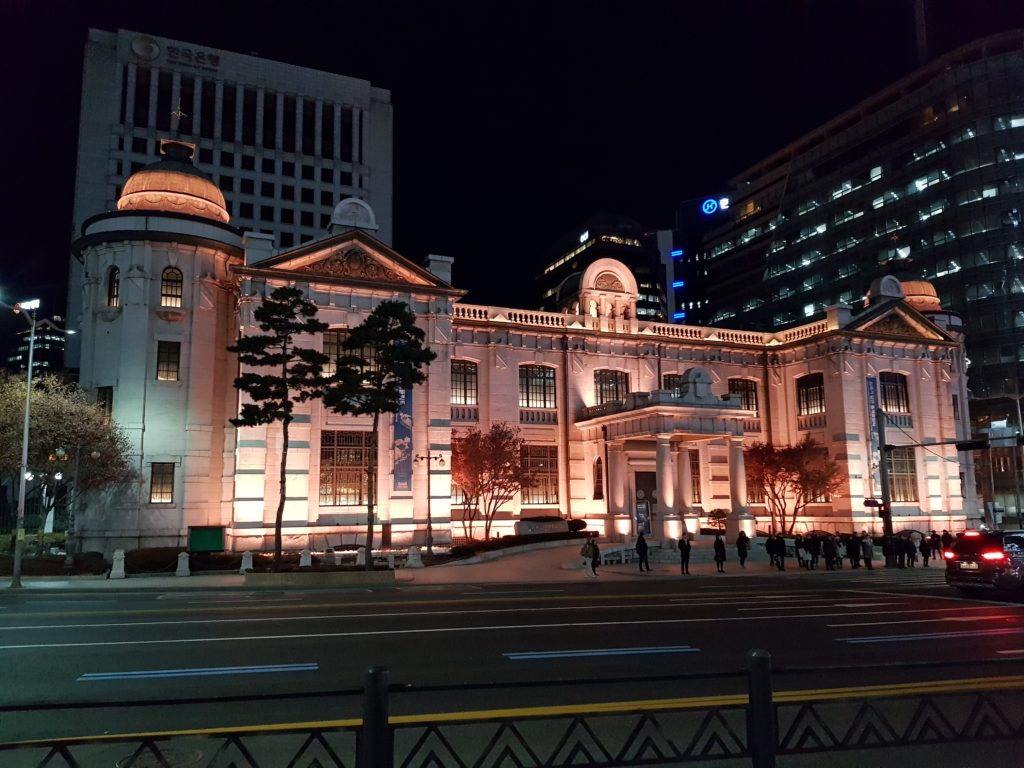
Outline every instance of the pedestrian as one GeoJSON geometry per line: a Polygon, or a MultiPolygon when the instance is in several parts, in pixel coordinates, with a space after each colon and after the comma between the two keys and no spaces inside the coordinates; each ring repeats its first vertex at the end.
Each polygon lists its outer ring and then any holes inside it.
{"type": "Polygon", "coordinates": [[[873,552],[874,544],[872,538],[868,535],[866,531],[862,531],[860,543],[862,550],[864,562],[867,569],[873,570],[873,552]]]}
{"type": "Polygon", "coordinates": [[[861,544],[858,540],[853,533],[846,539],[846,550],[847,556],[850,560],[852,568],[856,569],[860,567],[861,551],[861,544]]]}
{"type": "Polygon", "coordinates": [[[681,567],[681,574],[685,575],[689,575],[689,566],[691,550],[692,546],[685,533],[679,540],[680,563],[681,567]]]}
{"type": "Polygon", "coordinates": [[[918,551],[912,534],[907,538],[906,548],[907,546],[907,563],[909,568],[914,568],[916,564],[918,551]]]}
{"type": "Polygon", "coordinates": [[[950,531],[944,529],[942,534],[940,538],[943,551],[951,548],[953,544],[954,540],[953,536],[948,532],[950,531]]]}
{"type": "Polygon", "coordinates": [[[724,572],[724,563],[726,559],[726,549],[725,544],[721,537],[721,534],[716,534],[714,544],[714,557],[717,567],[717,572],[722,573],[724,572]]]}
{"type": "Polygon", "coordinates": [[[795,538],[794,543],[794,552],[798,563],[798,567],[805,567],[804,559],[802,552],[804,549],[804,541],[802,536],[798,534],[795,538]]]}
{"type": "Polygon", "coordinates": [[[593,551],[594,545],[592,537],[588,536],[587,539],[581,547],[580,554],[583,559],[583,565],[585,577],[591,578],[596,576],[596,571],[593,566],[593,551]]]}
{"type": "Polygon", "coordinates": [[[809,552],[808,566],[810,570],[815,570],[821,554],[821,540],[816,534],[812,534],[809,541],[805,543],[805,547],[809,552]]]}
{"type": "Polygon", "coordinates": [[[597,578],[597,569],[600,562],[600,552],[597,540],[597,535],[595,534],[591,540],[591,570],[594,578],[597,578]]]}
{"type": "Polygon", "coordinates": [[[907,543],[904,536],[900,536],[895,539],[894,545],[897,567],[902,569],[906,567],[907,547],[907,543]]]}
{"type": "Polygon", "coordinates": [[[822,545],[822,549],[827,571],[831,571],[835,570],[835,565],[837,549],[834,537],[830,536],[825,536],[822,545]]]}
{"type": "Polygon", "coordinates": [[[649,572],[651,570],[648,559],[648,545],[642,532],[638,534],[638,535],[635,545],[635,550],[638,557],[639,569],[642,573],[645,569],[649,572]]]}
{"type": "Polygon", "coordinates": [[[925,567],[929,567],[929,561],[932,553],[930,537],[923,537],[919,547],[923,565],[925,567]]]}
{"type": "Polygon", "coordinates": [[[935,530],[932,530],[929,538],[930,540],[930,547],[933,559],[941,559],[942,555],[941,554],[942,547],[941,538],[935,530]]]}
{"type": "Polygon", "coordinates": [[[745,568],[745,561],[747,558],[750,546],[750,539],[744,531],[740,531],[736,543],[737,553],[741,568],[745,568]]]}

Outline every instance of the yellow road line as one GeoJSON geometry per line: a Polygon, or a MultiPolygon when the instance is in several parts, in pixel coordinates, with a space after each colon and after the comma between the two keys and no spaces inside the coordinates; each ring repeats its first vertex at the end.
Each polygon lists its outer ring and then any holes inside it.
{"type": "MultiPolygon", "coordinates": [[[[572,716],[624,714],[639,711],[655,711],[741,707],[747,705],[747,694],[724,694],[699,697],[611,702],[392,716],[389,721],[394,726],[405,726],[429,723],[448,723],[572,716]]],[[[774,694],[774,703],[781,704],[897,697],[927,694],[987,692],[1006,690],[1024,690],[1024,676],[1000,676],[901,684],[889,684],[836,688],[779,691],[774,694]]],[[[361,725],[362,719],[350,719],[284,723],[185,730],[79,736],[14,742],[0,745],[4,747],[42,747],[62,742],[99,743],[113,741],[136,741],[197,736],[220,736],[233,734],[340,729],[352,729],[361,725]]]]}

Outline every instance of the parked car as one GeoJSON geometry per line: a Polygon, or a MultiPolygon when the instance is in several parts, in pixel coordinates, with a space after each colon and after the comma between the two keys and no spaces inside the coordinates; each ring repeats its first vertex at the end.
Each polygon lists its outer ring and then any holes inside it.
{"type": "Polygon", "coordinates": [[[966,593],[981,588],[992,588],[1011,591],[1024,590],[1024,530],[991,531],[985,530],[968,530],[958,535],[951,549],[942,552],[946,563],[946,583],[966,593]]]}

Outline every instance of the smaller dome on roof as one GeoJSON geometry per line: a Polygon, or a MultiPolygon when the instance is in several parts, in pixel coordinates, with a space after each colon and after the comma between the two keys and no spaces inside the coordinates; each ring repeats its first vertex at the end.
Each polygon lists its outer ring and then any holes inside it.
{"type": "Polygon", "coordinates": [[[901,287],[905,295],[905,301],[916,309],[923,312],[942,311],[942,306],[936,290],[930,282],[925,280],[902,280],[901,287]]]}
{"type": "Polygon", "coordinates": [[[191,164],[194,145],[173,140],[161,140],[162,159],[139,170],[127,179],[117,203],[118,210],[123,211],[143,210],[186,214],[225,223],[230,219],[223,194],[214,183],[191,164]]]}
{"type": "Polygon", "coordinates": [[[351,197],[340,201],[332,213],[330,224],[330,232],[334,234],[353,229],[358,229],[370,231],[375,231],[379,230],[373,210],[364,200],[351,197]]]}

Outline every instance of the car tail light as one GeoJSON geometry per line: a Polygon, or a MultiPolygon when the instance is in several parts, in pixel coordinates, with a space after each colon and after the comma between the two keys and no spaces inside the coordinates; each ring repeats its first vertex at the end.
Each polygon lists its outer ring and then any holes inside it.
{"type": "Polygon", "coordinates": [[[956,558],[956,553],[951,550],[945,550],[942,554],[945,559],[951,560],[956,558]]]}
{"type": "Polygon", "coordinates": [[[1000,551],[990,551],[981,553],[981,557],[986,560],[991,561],[998,561],[1005,560],[1006,556],[1004,552],[1000,551]]]}
{"type": "Polygon", "coordinates": [[[965,537],[978,537],[981,535],[981,531],[972,530],[964,531],[962,535],[965,537]]]}

